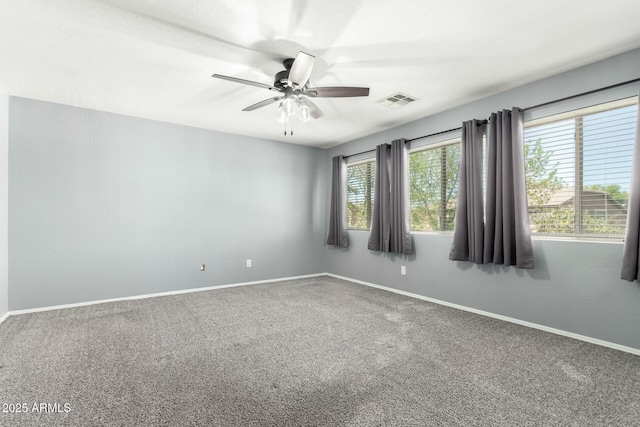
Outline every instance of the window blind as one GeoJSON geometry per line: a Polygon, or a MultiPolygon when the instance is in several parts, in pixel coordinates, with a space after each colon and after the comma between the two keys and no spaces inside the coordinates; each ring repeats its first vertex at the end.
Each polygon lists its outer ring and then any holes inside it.
{"type": "Polygon", "coordinates": [[[373,203],[375,172],[375,160],[368,160],[348,165],[347,168],[347,203],[348,225],[348,229],[369,230],[371,225],[371,220],[373,208],[373,203]]]}
{"type": "Polygon", "coordinates": [[[525,166],[529,207],[532,232],[563,235],[571,234],[576,235],[623,236],[625,231],[631,171],[631,164],[636,124],[637,96],[594,106],[531,121],[525,124],[525,166]]]}

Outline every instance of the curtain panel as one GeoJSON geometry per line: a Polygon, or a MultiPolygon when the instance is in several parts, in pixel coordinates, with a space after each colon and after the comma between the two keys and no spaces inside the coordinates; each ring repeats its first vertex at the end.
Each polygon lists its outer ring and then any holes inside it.
{"type": "Polygon", "coordinates": [[[514,107],[511,111],[505,110],[491,114],[487,144],[487,174],[486,207],[483,262],[488,263],[514,265],[520,268],[533,269],[534,262],[526,191],[524,149],[524,112],[514,107]]]}
{"type": "Polygon", "coordinates": [[[468,261],[479,264],[483,263],[484,218],[482,179],[483,157],[483,139],[486,129],[486,121],[472,120],[463,123],[462,127],[461,150],[460,173],[453,241],[449,256],[449,260],[460,261],[468,261]]]}
{"type": "Polygon", "coordinates": [[[640,108],[639,106],[637,116],[635,138],[632,163],[630,194],[629,198],[627,215],[626,234],[624,245],[621,278],[630,282],[640,279],[640,108]]]}
{"type": "Polygon", "coordinates": [[[332,160],[332,175],[329,230],[327,240],[327,245],[333,245],[345,248],[349,246],[347,227],[346,196],[346,183],[347,171],[346,158],[343,156],[335,156],[332,160]]]}
{"type": "Polygon", "coordinates": [[[376,147],[376,175],[371,232],[368,244],[368,249],[377,251],[399,253],[407,255],[413,253],[413,247],[411,238],[409,218],[409,193],[408,174],[409,152],[408,145],[405,139],[393,140],[391,145],[383,144],[376,147]]]}
{"type": "Polygon", "coordinates": [[[371,230],[368,242],[368,250],[389,252],[390,230],[390,192],[389,175],[391,147],[387,144],[381,144],[376,147],[376,166],[374,190],[373,210],[372,215],[371,230]]]}

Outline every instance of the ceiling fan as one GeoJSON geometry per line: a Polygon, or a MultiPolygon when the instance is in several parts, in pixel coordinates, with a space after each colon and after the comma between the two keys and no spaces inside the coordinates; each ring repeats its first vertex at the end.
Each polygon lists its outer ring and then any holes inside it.
{"type": "Polygon", "coordinates": [[[322,117],[323,113],[316,104],[308,98],[328,98],[369,96],[369,88],[365,87],[309,87],[309,78],[314,67],[315,56],[300,51],[295,58],[288,58],[283,61],[284,70],[276,73],[273,86],[258,82],[213,73],[212,77],[267,89],[279,93],[279,96],[275,96],[246,107],[241,111],[252,111],[280,101],[278,112],[278,120],[286,124],[289,118],[297,114],[301,121],[306,122],[312,118],[316,119],[322,117]]]}

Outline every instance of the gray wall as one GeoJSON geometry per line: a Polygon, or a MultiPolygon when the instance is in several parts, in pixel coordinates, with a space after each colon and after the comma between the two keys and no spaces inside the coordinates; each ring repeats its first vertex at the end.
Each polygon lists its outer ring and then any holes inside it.
{"type": "Polygon", "coordinates": [[[19,98],[11,97],[9,101],[9,309],[14,310],[323,272],[325,251],[323,244],[325,185],[319,171],[326,155],[317,149],[221,133],[19,98]],[[247,258],[253,259],[253,268],[244,267],[247,258]],[[206,272],[199,272],[200,263],[206,264],[206,272]]]}
{"type": "Polygon", "coordinates": [[[8,312],[8,210],[8,114],[9,110],[8,105],[8,97],[4,94],[0,93],[0,318],[8,312]]]}
{"type": "MultiPolygon", "coordinates": [[[[350,231],[350,247],[344,250],[327,247],[327,271],[340,275],[426,296],[635,348],[640,349],[640,285],[620,280],[622,244],[573,241],[534,240],[536,268],[531,271],[490,265],[480,266],[447,260],[452,239],[450,235],[414,233],[415,253],[408,257],[382,255],[367,250],[368,232],[350,231]],[[400,276],[400,265],[407,265],[407,276],[400,276]]],[[[374,148],[378,144],[402,137],[410,138],[459,127],[463,120],[486,118],[493,111],[514,106],[525,108],[579,93],[640,77],[640,49],[549,78],[481,100],[378,134],[335,147],[327,152],[324,168],[330,169],[330,157],[339,154],[347,155],[374,148]]]]}

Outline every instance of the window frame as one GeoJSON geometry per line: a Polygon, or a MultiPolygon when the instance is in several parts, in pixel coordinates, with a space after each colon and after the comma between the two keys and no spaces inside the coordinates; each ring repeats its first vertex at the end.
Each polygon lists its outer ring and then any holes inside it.
{"type": "MultiPolygon", "coordinates": [[[[423,151],[440,149],[441,150],[449,146],[461,144],[461,133],[457,132],[456,134],[450,133],[443,139],[441,135],[437,141],[429,141],[415,146],[411,146],[409,150],[409,166],[411,161],[410,156],[415,153],[423,151]]],[[[453,230],[413,230],[411,222],[411,217],[410,220],[410,232],[413,234],[453,235],[453,230]]],[[[444,170],[441,157],[440,165],[441,169],[440,180],[441,203],[442,201],[443,182],[447,182],[444,178],[444,170]]],[[[443,214],[444,212],[441,205],[438,214],[440,224],[444,224],[443,214]]],[[[411,180],[410,171],[410,165],[408,171],[408,179],[411,180]]],[[[408,203],[411,207],[411,198],[408,203]]],[[[459,175],[458,177],[458,184],[459,182],[459,175]]]]}
{"type": "MultiPolygon", "coordinates": [[[[525,113],[524,129],[564,120],[573,119],[582,126],[582,120],[585,116],[635,105],[640,109],[640,98],[637,93],[639,85],[634,85],[633,89],[626,87],[601,93],[589,95],[568,101],[560,101],[549,106],[544,106],[539,109],[533,109],[525,113]]],[[[573,223],[574,233],[547,233],[531,232],[532,239],[539,240],[574,241],[585,241],[607,243],[624,243],[625,233],[619,234],[593,234],[581,232],[584,224],[579,220],[573,223]]],[[[573,171],[574,175],[574,186],[576,193],[583,187],[579,181],[583,180],[584,170],[584,163],[575,162],[573,171]]],[[[584,157],[582,138],[575,138],[573,147],[576,160],[584,157]]],[[[573,209],[583,202],[580,195],[574,198],[573,209]]],[[[527,143],[526,138],[523,143],[527,143]]],[[[575,217],[580,218],[580,214],[575,217]]],[[[582,210],[584,206],[580,205],[582,210]]]]}

